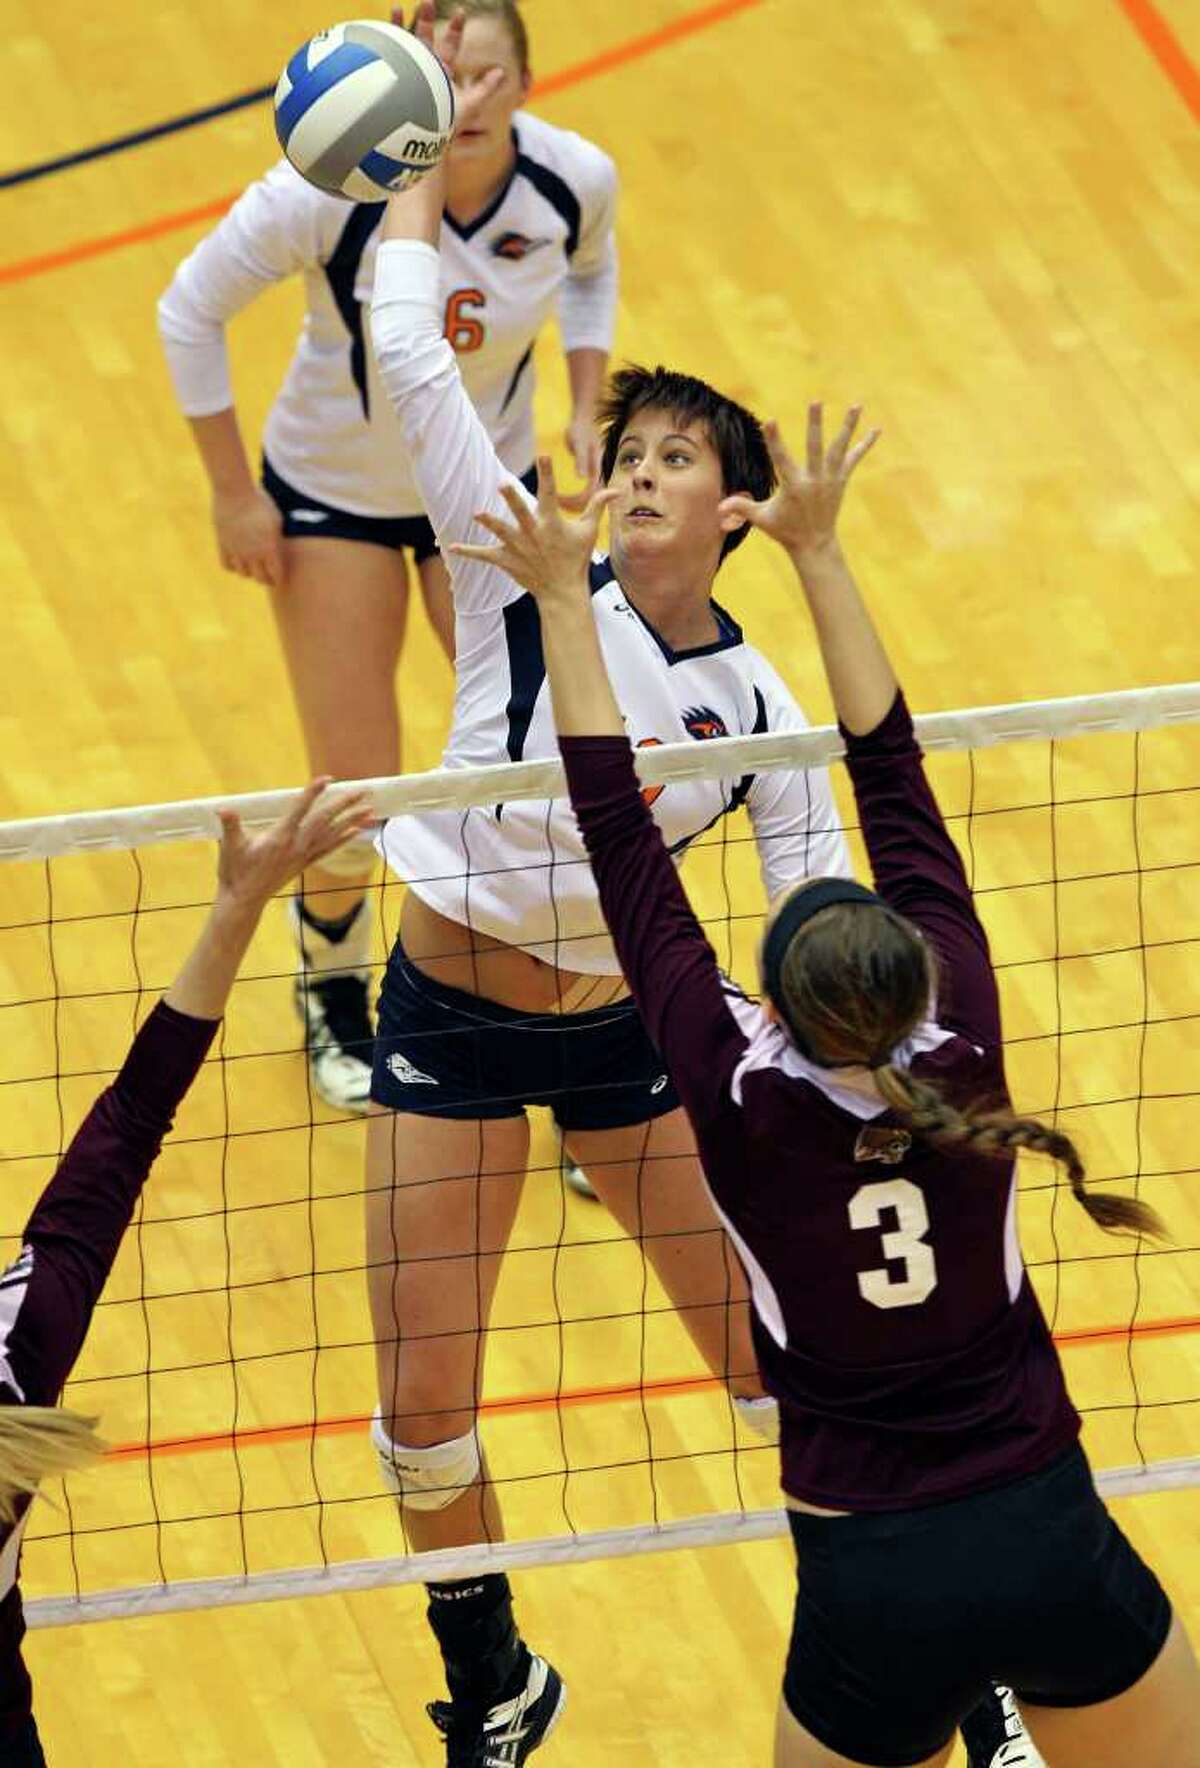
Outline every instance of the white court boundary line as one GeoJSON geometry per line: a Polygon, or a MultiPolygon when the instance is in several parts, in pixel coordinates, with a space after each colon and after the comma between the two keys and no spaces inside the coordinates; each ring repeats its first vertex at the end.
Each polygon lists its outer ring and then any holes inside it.
{"type": "MultiPolygon", "coordinates": [[[[1176,723],[1200,722],[1200,682],[918,716],[914,724],[926,750],[981,748],[1003,743],[1155,728],[1176,723]]],[[[214,839],[220,834],[216,808],[234,808],[250,827],[272,821],[294,801],[298,790],[291,789],[0,823],[0,860],[46,859],[63,853],[126,848],[170,841],[214,839]]],[[[695,777],[736,776],[759,770],[823,766],[845,753],[841,737],[834,725],[811,730],[663,745],[637,752],[637,771],[644,785],[695,777]]],[[[557,758],[478,768],[455,768],[359,783],[371,793],[380,817],[436,807],[464,808],[501,802],[566,796],[562,764],[557,758]]]]}
{"type": "MultiPolygon", "coordinates": [[[[716,1545],[739,1545],[785,1535],[788,1515],[783,1508],[724,1514],[561,1537],[445,1550],[421,1554],[211,1579],[192,1580],[103,1592],[78,1598],[50,1597],[25,1600],[24,1616],[31,1629],[123,1619],[219,1607],[350,1593],[413,1584],[716,1545]]],[[[1105,1497],[1129,1496],[1200,1486],[1200,1457],[1098,1471],[1095,1477],[1098,1490],[1105,1497]]]]}

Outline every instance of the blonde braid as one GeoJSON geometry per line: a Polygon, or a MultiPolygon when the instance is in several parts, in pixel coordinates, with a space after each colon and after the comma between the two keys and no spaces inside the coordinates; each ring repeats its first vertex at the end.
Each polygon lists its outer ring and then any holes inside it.
{"type": "Polygon", "coordinates": [[[0,1522],[10,1525],[16,1521],[20,1499],[34,1494],[43,1480],[88,1465],[103,1454],[105,1446],[96,1433],[94,1420],[64,1409],[18,1405],[1,1405],[0,1410],[0,1522]]]}
{"type": "Polygon", "coordinates": [[[1023,1147],[1050,1157],[1065,1168],[1073,1196],[1095,1222],[1104,1230],[1136,1232],[1157,1238],[1168,1238],[1159,1213],[1140,1200],[1085,1189],[1085,1169],[1077,1147],[1069,1137],[1033,1119],[1002,1110],[957,1109],[936,1087],[917,1079],[908,1071],[886,1062],[871,1071],[885,1100],[909,1127],[939,1146],[964,1145],[981,1154],[1002,1159],[1023,1147]]]}

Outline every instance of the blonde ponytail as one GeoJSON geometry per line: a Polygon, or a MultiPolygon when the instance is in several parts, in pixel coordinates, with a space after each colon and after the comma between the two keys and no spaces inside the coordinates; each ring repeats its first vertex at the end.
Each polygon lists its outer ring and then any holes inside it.
{"type": "Polygon", "coordinates": [[[0,1408],[0,1522],[11,1526],[17,1519],[19,1499],[33,1495],[44,1480],[90,1464],[103,1454],[105,1446],[95,1432],[96,1421],[64,1409],[4,1404],[0,1408]]]}
{"type": "Polygon", "coordinates": [[[1049,1156],[1065,1168],[1073,1196],[1097,1225],[1108,1231],[1126,1231],[1167,1239],[1166,1229],[1157,1212],[1141,1200],[1086,1190],[1083,1162],[1072,1139],[1032,1118],[1020,1117],[1007,1110],[982,1111],[971,1108],[962,1113],[934,1086],[915,1079],[911,1073],[887,1062],[872,1071],[883,1098],[910,1128],[941,1147],[965,1146],[978,1153],[1003,1158],[1023,1148],[1049,1156]]]}

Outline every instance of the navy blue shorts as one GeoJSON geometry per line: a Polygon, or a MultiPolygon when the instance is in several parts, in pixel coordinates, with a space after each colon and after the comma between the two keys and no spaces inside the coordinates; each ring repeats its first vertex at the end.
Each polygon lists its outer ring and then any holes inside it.
{"type": "Polygon", "coordinates": [[[798,1556],[798,1594],[784,1682],[786,1704],[801,1724],[829,1749],[880,1768],[904,1768],[938,1752],[993,1683],[1011,1686],[1019,1702],[1056,1707],[1091,1706],[1127,1691],[1150,1669],[1166,1640],[1173,1612],[1161,1585],[1118,1528],[1097,1494],[1084,1452],[1077,1446],[1043,1470],[995,1490],[916,1510],[835,1518],[788,1512],[798,1556]]]}
{"type": "Polygon", "coordinates": [[[577,1014],[528,1014],[444,985],[415,968],[396,942],[380,993],[371,1100],[394,1111],[465,1120],[518,1118],[529,1105],[548,1106],[563,1131],[608,1129],[647,1122],[678,1108],[678,1096],[631,1000],[577,1014]]]}
{"type": "MultiPolygon", "coordinates": [[[[391,550],[410,550],[417,565],[441,551],[430,521],[423,515],[395,518],[379,518],[353,514],[298,491],[279,475],[264,454],[261,480],[263,488],[279,509],[283,518],[283,535],[289,538],[334,538],[372,544],[391,550]]],[[[536,466],[520,477],[530,491],[536,491],[536,466]]]]}

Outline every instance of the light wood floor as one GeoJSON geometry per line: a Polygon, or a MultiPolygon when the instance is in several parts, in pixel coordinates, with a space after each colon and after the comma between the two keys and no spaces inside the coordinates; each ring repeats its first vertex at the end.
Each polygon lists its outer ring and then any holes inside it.
{"type": "MultiPolygon", "coordinates": [[[[1194,294],[1200,127],[1113,0],[859,0],[853,7],[770,0],[547,97],[544,114],[608,146],[623,172],[621,353],[698,371],[798,434],[808,397],[865,402],[886,436],[852,498],[845,533],[918,710],[1157,684],[1199,676],[1200,426],[1192,385],[1200,347],[1194,294]]],[[[0,816],[24,816],[298,782],[304,764],[270,621],[259,591],[217,570],[200,479],[156,349],[153,303],[198,227],[3,281],[3,269],[232,194],[273,157],[268,110],[261,107],[3,194],[0,550],[7,603],[0,816]]],[[[287,1436],[289,1424],[360,1416],[371,1405],[357,1205],[362,1129],[310,1117],[287,995],[288,944],[278,916],[262,932],[228,1022],[225,1066],[200,1081],[109,1289],[73,1390],[119,1445],[227,1433],[232,1414],[259,1439],[122,1462],[71,1487],[74,1566],[63,1512],[40,1506],[24,1574],[29,1593],[196,1576],[400,1550],[359,1429],[287,1436]]],[[[1055,1322],[1098,1465],[1200,1453],[1200,1337],[1180,1329],[1126,1338],[1126,1322],[1186,1322],[1197,1310],[1196,1104],[1200,830],[1196,731],[1015,749],[937,763],[938,780],[970,848],[1002,971],[1015,1080],[1025,1105],[1061,1109],[1100,1178],[1137,1171],[1175,1230],[1177,1250],[1136,1260],[1095,1232],[1031,1169],[1022,1206],[1025,1249],[1055,1322]],[[1112,873],[1051,891],[1052,840],[1059,874],[1112,873]]],[[[416,1593],[401,1591],[39,1633],[28,1644],[52,1764],[401,1764],[436,1760],[422,1706],[439,1682],[416,1593]]],[[[518,1599],[526,1631],[568,1674],[572,1705],[547,1761],[764,1764],[793,1583],[783,1542],[523,1574],[518,1599]]],[[[54,1018],[42,872],[5,868],[0,992],[0,1020],[1,1227],[15,1233],[59,1139],[121,1051],[139,996],[167,979],[207,888],[208,853],[150,852],[140,881],[124,855],[54,866],[55,964],[63,1004],[54,1018]]],[[[141,4],[58,15],[12,0],[0,166],[47,158],[266,83],[301,37],[330,20],[318,7],[141,4]]],[[[710,1391],[671,1392],[553,1408],[497,1409],[487,1426],[514,1536],[775,1502],[770,1455],[732,1446],[726,1408],[710,1391]]],[[[642,1346],[640,1262],[593,1208],[561,1192],[544,1123],[500,1297],[488,1391],[498,1399],[693,1376],[695,1358],[653,1292],[642,1346]]],[[[721,594],[777,662],[815,720],[829,716],[816,656],[777,561],[753,542],[728,567],[721,594]]],[[[689,0],[645,0],[635,11],[528,0],[538,68],[549,75],[684,16],[689,0]]],[[[1118,1503],[1119,1517],[1200,1634],[1200,1502],[1189,1492],[1118,1503]]],[[[299,290],[264,299],[233,331],[235,382],[247,437],[256,437],[299,322],[299,290]]],[[[399,680],[408,766],[435,765],[449,706],[450,676],[417,614],[399,680]]],[[[747,961],[758,898],[747,853],[731,855],[735,964],[747,961]]],[[[541,351],[543,435],[562,430],[565,382],[551,342],[541,351]]],[[[688,874],[723,937],[721,854],[714,848],[688,874]]],[[[1200,29],[1184,0],[1157,0],[1188,54],[1200,59],[1200,29]]]]}

